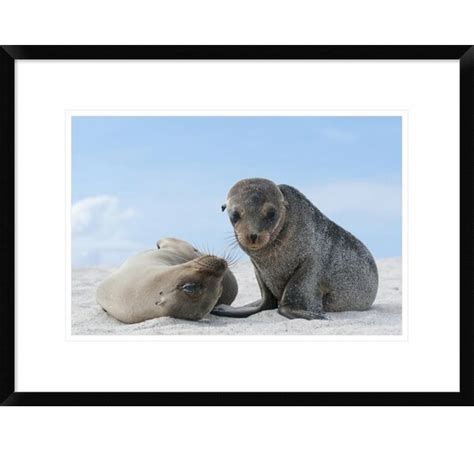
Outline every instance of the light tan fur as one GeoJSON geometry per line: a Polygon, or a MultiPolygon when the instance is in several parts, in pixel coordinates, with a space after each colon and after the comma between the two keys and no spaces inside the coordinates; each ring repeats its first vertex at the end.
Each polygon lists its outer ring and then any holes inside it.
{"type": "Polygon", "coordinates": [[[226,261],[218,257],[202,254],[185,241],[167,237],[157,242],[158,249],[145,251],[129,258],[122,266],[99,285],[96,294],[97,301],[105,311],[122,322],[133,323],[159,317],[168,316],[192,320],[199,320],[209,313],[223,295],[223,279],[226,278],[226,295],[234,294],[229,303],[233,301],[237,292],[235,279],[228,269],[226,261]],[[200,287],[196,293],[189,294],[182,288],[189,284],[200,287]]]}

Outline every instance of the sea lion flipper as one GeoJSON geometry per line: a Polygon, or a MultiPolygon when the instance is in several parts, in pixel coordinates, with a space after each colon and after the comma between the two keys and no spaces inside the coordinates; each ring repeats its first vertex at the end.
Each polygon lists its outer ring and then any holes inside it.
{"type": "Polygon", "coordinates": [[[298,309],[293,308],[289,306],[282,306],[278,308],[278,312],[285,317],[289,319],[295,319],[318,320],[327,320],[327,318],[322,311],[319,313],[315,312],[306,310],[298,309]]]}
{"type": "Polygon", "coordinates": [[[216,306],[211,313],[220,316],[243,318],[255,314],[264,310],[276,309],[278,305],[277,299],[273,295],[264,283],[256,266],[254,266],[255,274],[261,293],[261,299],[243,306],[237,307],[222,305],[216,306]]]}
{"type": "Polygon", "coordinates": [[[238,284],[236,278],[230,270],[227,270],[224,275],[222,282],[223,286],[223,290],[222,294],[217,303],[217,305],[223,304],[226,305],[230,305],[235,299],[237,295],[238,291],[238,284]]]}
{"type": "Polygon", "coordinates": [[[256,279],[260,289],[261,294],[262,306],[262,310],[276,309],[278,306],[278,301],[272,293],[264,282],[262,276],[261,278],[260,272],[254,262],[252,261],[254,265],[254,271],[256,279]]]}
{"type": "Polygon", "coordinates": [[[219,305],[215,306],[211,313],[212,314],[218,316],[240,318],[244,318],[262,311],[263,301],[258,299],[257,301],[251,303],[243,306],[237,307],[226,305],[219,305]]]}
{"type": "Polygon", "coordinates": [[[279,314],[291,319],[301,318],[310,320],[317,319],[325,319],[322,296],[315,282],[319,280],[316,274],[318,267],[313,259],[306,259],[297,269],[287,283],[278,307],[279,314]]]}

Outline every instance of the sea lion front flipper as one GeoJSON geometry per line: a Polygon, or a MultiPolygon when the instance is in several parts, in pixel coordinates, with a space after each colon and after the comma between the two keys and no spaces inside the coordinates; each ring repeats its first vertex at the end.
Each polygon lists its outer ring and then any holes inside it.
{"type": "Polygon", "coordinates": [[[306,310],[292,308],[288,306],[283,306],[278,309],[278,312],[285,317],[289,319],[295,319],[318,320],[327,320],[327,318],[322,312],[318,313],[306,310]]]}
{"type": "Polygon", "coordinates": [[[256,267],[255,270],[255,275],[260,288],[262,298],[256,301],[243,306],[237,307],[222,305],[216,306],[210,313],[218,316],[222,316],[240,318],[244,318],[262,311],[272,309],[276,309],[278,305],[277,301],[263,282],[256,267]]]}
{"type": "Polygon", "coordinates": [[[262,311],[263,310],[276,309],[278,306],[278,301],[269,289],[264,282],[256,265],[254,261],[251,262],[254,266],[254,271],[256,279],[260,289],[261,295],[261,299],[263,303],[262,311]]]}
{"type": "Polygon", "coordinates": [[[309,320],[320,319],[328,319],[324,314],[323,304],[323,300],[318,288],[317,266],[311,259],[301,264],[287,283],[280,302],[278,308],[280,314],[290,319],[296,319],[300,318],[309,320]]]}

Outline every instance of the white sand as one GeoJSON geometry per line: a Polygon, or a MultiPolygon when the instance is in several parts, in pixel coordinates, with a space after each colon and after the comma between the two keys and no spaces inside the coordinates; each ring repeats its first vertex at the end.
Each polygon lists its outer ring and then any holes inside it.
{"type": "MultiPolygon", "coordinates": [[[[278,314],[277,310],[265,311],[243,319],[234,319],[210,315],[198,322],[175,319],[166,317],[129,325],[119,322],[103,311],[95,301],[95,288],[114,269],[94,268],[72,269],[72,334],[77,335],[249,335],[313,335],[401,335],[401,258],[391,258],[377,260],[380,281],[377,298],[373,306],[369,311],[357,312],[328,313],[329,320],[289,320],[278,314]]],[[[239,294],[233,304],[239,306],[259,299],[259,291],[250,262],[239,262],[232,269],[239,283],[239,294]]]]}

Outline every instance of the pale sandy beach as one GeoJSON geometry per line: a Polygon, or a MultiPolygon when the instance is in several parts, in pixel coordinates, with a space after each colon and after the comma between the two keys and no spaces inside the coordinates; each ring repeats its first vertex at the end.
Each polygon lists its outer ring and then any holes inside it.
{"type": "MultiPolygon", "coordinates": [[[[234,319],[210,315],[198,322],[175,319],[169,317],[150,320],[136,324],[124,324],[109,316],[95,301],[95,292],[97,285],[114,269],[110,268],[92,268],[72,269],[72,335],[261,335],[398,335],[402,333],[401,328],[402,299],[401,292],[401,258],[390,258],[377,260],[380,281],[377,298],[373,306],[369,311],[357,312],[328,313],[329,320],[289,320],[282,316],[275,310],[265,311],[243,319],[234,319]]],[[[243,305],[259,298],[259,291],[250,262],[239,262],[232,268],[239,284],[239,293],[233,305],[243,305]]]]}

